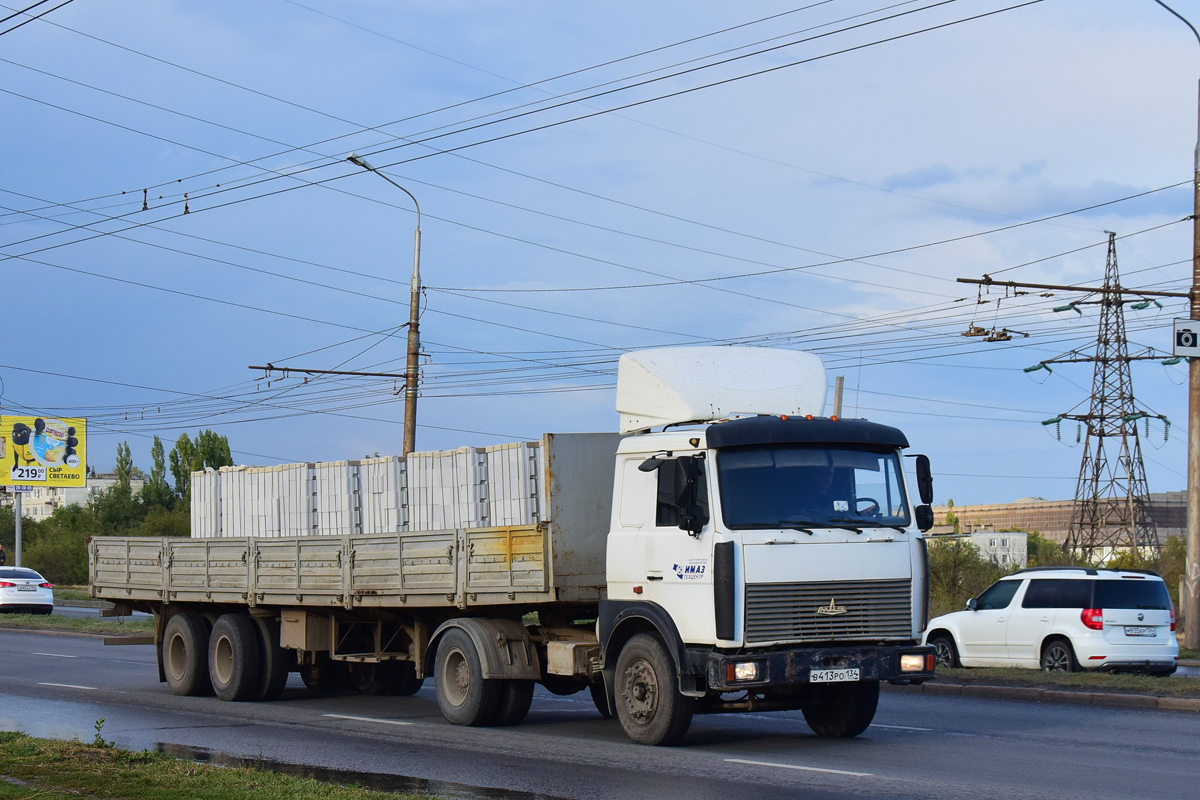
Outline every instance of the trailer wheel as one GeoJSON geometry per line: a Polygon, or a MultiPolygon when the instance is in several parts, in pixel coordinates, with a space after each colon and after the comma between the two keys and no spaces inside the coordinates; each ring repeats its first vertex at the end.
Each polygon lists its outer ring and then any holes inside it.
{"type": "Polygon", "coordinates": [[[481,661],[470,636],[462,629],[452,628],[444,633],[438,645],[435,666],[435,680],[438,702],[443,715],[451,724],[482,727],[493,724],[500,710],[502,698],[500,681],[483,679],[481,661]]]}
{"type": "Polygon", "coordinates": [[[261,701],[270,701],[278,699],[284,690],[290,670],[291,654],[280,645],[280,624],[277,620],[260,617],[252,617],[259,636],[259,651],[261,668],[259,684],[253,699],[261,701]]]}
{"type": "Polygon", "coordinates": [[[515,725],[520,723],[527,715],[531,706],[535,683],[531,680],[510,680],[502,682],[502,698],[495,724],[500,726],[515,725]]]}
{"type": "Polygon", "coordinates": [[[416,677],[416,667],[414,662],[407,661],[388,662],[393,665],[393,674],[386,687],[385,693],[394,696],[411,696],[422,688],[425,679],[416,677]]]}
{"type": "Polygon", "coordinates": [[[635,743],[651,745],[673,745],[682,740],[690,725],[694,710],[694,701],[678,692],[678,679],[674,663],[661,640],[653,634],[643,633],[632,637],[621,651],[617,661],[615,687],[617,715],[626,733],[635,743]]]}
{"type": "Polygon", "coordinates": [[[298,670],[305,685],[312,693],[319,695],[330,694],[342,687],[342,678],[345,673],[343,662],[334,661],[329,658],[327,653],[322,651],[315,654],[316,663],[306,663],[299,666],[298,670]]]}
{"type": "Polygon", "coordinates": [[[864,732],[870,725],[875,714],[879,695],[879,681],[863,681],[855,683],[840,683],[811,688],[812,693],[801,702],[801,709],[808,725],[819,737],[854,737],[864,732]]]}
{"type": "Polygon", "coordinates": [[[208,626],[203,617],[192,612],[179,612],[167,621],[161,645],[165,678],[173,694],[181,696],[202,696],[212,693],[208,664],[208,626]]]}
{"type": "Polygon", "coordinates": [[[230,613],[220,616],[214,625],[209,641],[209,674],[214,691],[219,698],[226,701],[242,701],[252,699],[258,691],[261,678],[259,635],[254,624],[248,615],[230,613]]]}

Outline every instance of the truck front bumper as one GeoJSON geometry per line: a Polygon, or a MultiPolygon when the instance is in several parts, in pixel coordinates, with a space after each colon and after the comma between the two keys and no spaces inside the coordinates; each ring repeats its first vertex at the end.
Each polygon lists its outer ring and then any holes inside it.
{"type": "Polygon", "coordinates": [[[934,677],[935,652],[933,647],[919,644],[904,646],[868,646],[814,647],[742,652],[730,654],[709,651],[705,655],[704,671],[709,689],[725,692],[751,688],[792,686],[812,683],[813,672],[857,669],[859,681],[876,680],[903,683],[921,683],[934,677]]]}

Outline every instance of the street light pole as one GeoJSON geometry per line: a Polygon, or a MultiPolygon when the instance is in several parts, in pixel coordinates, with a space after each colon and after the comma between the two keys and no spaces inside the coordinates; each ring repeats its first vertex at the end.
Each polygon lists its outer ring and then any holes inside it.
{"type": "MultiPolygon", "coordinates": [[[[1185,644],[1194,649],[1200,642],[1200,359],[1189,359],[1188,420],[1187,517],[1185,579],[1180,604],[1183,617],[1185,644]]],[[[1197,141],[1194,157],[1193,265],[1192,284],[1190,295],[1190,319],[1200,320],[1200,84],[1198,84],[1197,141]]],[[[1200,44],[1200,34],[1190,22],[1161,0],[1154,1],[1187,25],[1200,44]]]]}
{"type": "Polygon", "coordinates": [[[410,197],[416,206],[417,222],[414,237],[414,255],[411,281],[410,304],[410,318],[408,323],[407,354],[405,377],[405,397],[403,443],[403,454],[406,456],[415,450],[416,415],[420,341],[419,334],[420,274],[421,214],[418,201],[411,192],[360,157],[351,152],[347,159],[352,163],[377,175],[403,191],[410,197]]]}

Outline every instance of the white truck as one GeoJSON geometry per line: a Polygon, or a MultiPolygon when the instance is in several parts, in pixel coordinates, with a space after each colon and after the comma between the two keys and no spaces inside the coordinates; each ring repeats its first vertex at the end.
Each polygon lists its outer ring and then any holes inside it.
{"type": "Polygon", "coordinates": [[[154,614],[160,678],[178,695],[215,694],[223,700],[270,700],[280,697],[290,672],[299,672],[309,689],[411,695],[432,675],[441,711],[453,725],[512,725],[526,717],[536,682],[557,695],[589,690],[601,715],[616,716],[633,742],[663,746],[681,741],[694,714],[799,709],[818,736],[843,737],[861,734],[874,716],[881,681],[918,683],[934,677],[934,650],[919,643],[927,614],[927,558],[922,533],[932,525],[932,482],[926,457],[914,457],[921,505],[908,497],[901,460],[909,442],[898,429],[873,422],[824,417],[826,370],[812,354],[754,348],[687,347],[636,352],[620,358],[617,395],[621,434],[547,434],[538,442],[373,460],[194,473],[191,539],[96,537],[90,542],[90,595],[154,614]]]}

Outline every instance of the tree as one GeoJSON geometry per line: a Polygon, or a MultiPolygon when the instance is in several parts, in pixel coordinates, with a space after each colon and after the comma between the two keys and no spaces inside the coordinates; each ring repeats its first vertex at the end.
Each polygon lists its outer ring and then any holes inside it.
{"type": "Polygon", "coordinates": [[[947,510],[945,522],[946,525],[952,526],[954,535],[961,533],[961,523],[957,514],[953,511],[954,507],[954,501],[950,497],[947,502],[947,510]]]}
{"type": "Polygon", "coordinates": [[[130,486],[133,471],[135,468],[129,447],[126,441],[118,444],[115,467],[115,471],[118,484],[127,488],[130,486]]]}
{"type": "Polygon", "coordinates": [[[210,430],[199,431],[194,441],[185,433],[181,435],[169,455],[170,467],[174,482],[174,493],[185,507],[190,503],[190,473],[208,468],[218,469],[221,467],[234,465],[229,444],[227,438],[210,430]]]}
{"type": "Polygon", "coordinates": [[[1052,540],[1045,537],[1035,530],[1027,534],[1027,566],[1080,566],[1086,564],[1074,555],[1063,550],[1062,546],[1052,540]]]}
{"type": "Polygon", "coordinates": [[[140,501],[150,509],[159,508],[169,511],[174,508],[176,500],[167,481],[167,467],[165,449],[160,438],[155,435],[151,452],[153,464],[150,476],[139,494],[140,501]]]}
{"type": "Polygon", "coordinates": [[[174,484],[174,493],[177,498],[186,502],[189,496],[190,478],[196,456],[196,450],[188,434],[182,433],[169,454],[169,462],[174,484]]]}

